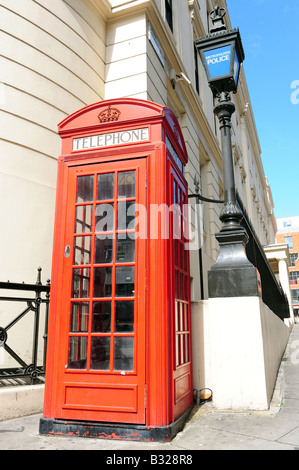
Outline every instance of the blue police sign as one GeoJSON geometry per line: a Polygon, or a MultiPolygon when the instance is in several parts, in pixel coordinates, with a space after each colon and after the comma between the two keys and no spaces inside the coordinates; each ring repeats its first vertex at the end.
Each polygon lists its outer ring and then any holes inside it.
{"type": "Polygon", "coordinates": [[[238,78],[239,78],[240,66],[244,59],[244,54],[239,31],[236,29],[232,31],[227,31],[227,30],[216,33],[209,34],[208,36],[195,40],[195,44],[201,56],[202,62],[207,74],[208,82],[215,96],[223,91],[228,92],[237,90],[238,78]]]}
{"type": "Polygon", "coordinates": [[[231,44],[226,46],[206,51],[204,53],[209,72],[210,77],[213,78],[226,75],[230,73],[231,49],[231,44]]]}

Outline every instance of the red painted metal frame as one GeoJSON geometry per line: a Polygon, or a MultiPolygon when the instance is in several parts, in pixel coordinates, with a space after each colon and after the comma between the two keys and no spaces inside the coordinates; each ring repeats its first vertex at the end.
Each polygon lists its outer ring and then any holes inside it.
{"type": "MultiPolygon", "coordinates": [[[[145,422],[141,423],[148,429],[162,428],[173,423],[193,405],[192,369],[189,256],[187,266],[188,282],[189,362],[183,366],[182,377],[186,376],[188,383],[185,387],[182,400],[175,404],[174,382],[179,373],[174,362],[175,337],[174,312],[174,263],[173,240],[161,238],[161,225],[159,238],[150,238],[151,221],[150,214],[151,205],[172,204],[172,178],[175,177],[185,192],[187,201],[187,183],[180,169],[167,148],[166,134],[183,168],[189,159],[180,127],[173,113],[169,108],[147,101],[132,99],[118,99],[95,103],[72,114],[59,125],[59,132],[62,138],[62,153],[58,161],[58,170],[51,292],[44,411],[44,419],[53,420],[57,419],[57,395],[60,385],[60,377],[57,371],[61,369],[61,361],[65,360],[60,350],[64,333],[60,311],[61,288],[64,276],[63,267],[67,213],[69,173],[71,168],[80,166],[91,165],[111,166],[112,161],[124,168],[127,161],[131,166],[134,159],[145,158],[147,162],[147,207],[148,237],[143,261],[145,268],[144,292],[139,292],[144,296],[145,308],[145,327],[144,414],[145,422]],[[149,140],[145,142],[137,142],[101,148],[73,151],[72,144],[73,138],[98,135],[147,127],[149,131],[149,140]],[[111,120],[111,112],[113,108],[117,110],[115,121],[111,120]],[[105,122],[99,122],[103,112],[107,118],[105,122]]],[[[124,418],[115,413],[107,413],[103,422],[125,422],[124,418]]],[[[64,419],[76,420],[75,414],[64,414],[64,419]]],[[[83,373],[85,384],[88,377],[83,373]]],[[[168,221],[162,220],[162,224],[168,221]]]]}

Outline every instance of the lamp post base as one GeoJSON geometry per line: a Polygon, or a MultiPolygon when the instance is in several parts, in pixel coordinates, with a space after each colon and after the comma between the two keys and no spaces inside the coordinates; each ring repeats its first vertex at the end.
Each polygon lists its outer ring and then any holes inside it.
{"type": "Polygon", "coordinates": [[[208,272],[209,298],[230,297],[243,297],[252,296],[261,297],[261,285],[259,273],[254,266],[249,267],[223,269],[218,271],[216,270],[208,272]]]}
{"type": "Polygon", "coordinates": [[[248,235],[246,231],[243,227],[239,226],[239,228],[231,230],[223,229],[216,234],[216,238],[219,243],[220,249],[219,256],[216,262],[208,273],[208,286],[210,298],[227,297],[261,296],[261,284],[259,272],[250,262],[246,256],[245,247],[248,241],[248,235]]]}

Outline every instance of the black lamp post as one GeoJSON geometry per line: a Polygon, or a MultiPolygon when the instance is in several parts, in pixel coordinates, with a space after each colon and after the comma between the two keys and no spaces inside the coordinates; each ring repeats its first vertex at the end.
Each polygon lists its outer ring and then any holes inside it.
{"type": "Polygon", "coordinates": [[[225,10],[217,5],[215,9],[210,15],[212,26],[208,35],[203,38],[196,39],[195,44],[200,54],[202,62],[206,72],[209,85],[213,93],[214,98],[218,98],[218,102],[214,108],[214,113],[219,119],[221,135],[223,168],[224,202],[220,217],[223,224],[220,232],[216,234],[216,238],[219,243],[220,250],[218,259],[208,274],[210,297],[219,297],[256,295],[260,294],[259,274],[256,269],[249,261],[246,256],[245,247],[249,239],[246,231],[240,224],[243,215],[237,203],[236,196],[231,136],[231,117],[235,110],[235,106],[230,98],[230,92],[236,93],[239,79],[240,67],[245,57],[240,34],[238,28],[228,32],[224,20],[225,10]]]}

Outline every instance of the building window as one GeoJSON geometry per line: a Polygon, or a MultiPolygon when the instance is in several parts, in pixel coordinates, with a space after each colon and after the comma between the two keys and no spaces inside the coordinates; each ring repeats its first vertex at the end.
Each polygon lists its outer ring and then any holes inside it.
{"type": "Polygon", "coordinates": [[[194,55],[195,73],[195,80],[196,90],[198,94],[200,94],[199,83],[199,77],[198,60],[198,54],[196,46],[194,46],[194,55]]]}
{"type": "Polygon", "coordinates": [[[285,221],[283,221],[283,226],[284,228],[287,227],[291,226],[291,221],[289,220],[285,221]]]}
{"type": "Polygon", "coordinates": [[[298,278],[299,280],[299,271],[293,271],[289,273],[290,275],[290,284],[292,285],[296,285],[297,283],[298,278]]]}
{"type": "Polygon", "coordinates": [[[165,0],[165,10],[166,20],[171,30],[172,32],[173,30],[173,19],[172,4],[172,0],[165,0]]]}
{"type": "Polygon", "coordinates": [[[292,303],[295,304],[299,303],[299,289],[293,289],[292,291],[291,289],[292,299],[292,303]]]}
{"type": "Polygon", "coordinates": [[[298,258],[298,253],[291,253],[290,256],[290,265],[291,267],[295,267],[296,262],[298,258]]]}
{"type": "Polygon", "coordinates": [[[285,243],[287,243],[289,247],[289,249],[293,249],[293,243],[292,236],[285,236],[285,243]]]}

